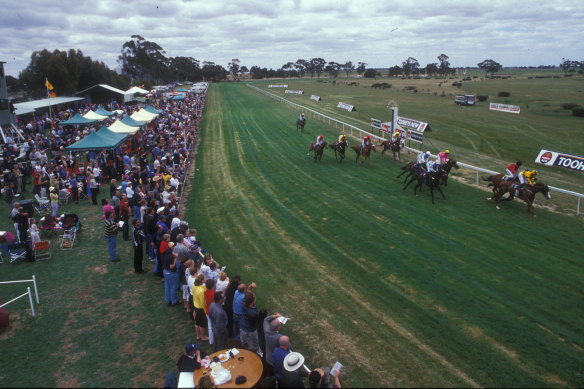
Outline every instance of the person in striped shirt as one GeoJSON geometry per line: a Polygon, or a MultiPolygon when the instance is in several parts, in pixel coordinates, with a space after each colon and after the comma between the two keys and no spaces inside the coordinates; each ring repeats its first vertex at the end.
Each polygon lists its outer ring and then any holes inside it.
{"type": "Polygon", "coordinates": [[[120,262],[116,255],[117,241],[117,234],[120,228],[118,223],[115,220],[115,213],[110,211],[106,213],[106,218],[104,222],[105,237],[108,244],[109,255],[112,262],[120,262]]]}

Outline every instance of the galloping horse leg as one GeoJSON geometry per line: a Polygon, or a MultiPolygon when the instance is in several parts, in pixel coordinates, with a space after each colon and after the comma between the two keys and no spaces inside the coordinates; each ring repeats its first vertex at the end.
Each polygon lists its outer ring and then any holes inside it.
{"type": "Polygon", "coordinates": [[[445,199],[446,201],[446,199],[444,195],[439,186],[436,186],[436,188],[442,196],[444,201],[445,199]]]}
{"type": "Polygon", "coordinates": [[[407,188],[412,182],[416,180],[416,179],[417,178],[412,176],[408,183],[401,189],[403,190],[407,189],[407,188]]]}

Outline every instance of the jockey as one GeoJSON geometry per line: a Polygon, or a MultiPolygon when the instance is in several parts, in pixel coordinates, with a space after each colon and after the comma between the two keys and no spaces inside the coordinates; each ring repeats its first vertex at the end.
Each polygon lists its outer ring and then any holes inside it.
{"type": "Polygon", "coordinates": [[[305,114],[306,113],[302,112],[299,117],[300,122],[301,121],[305,121],[305,114]]]}
{"type": "Polygon", "coordinates": [[[425,170],[427,166],[426,165],[429,160],[430,152],[428,151],[425,153],[419,153],[417,159],[417,163],[413,166],[417,169],[425,170]]]}
{"type": "Polygon", "coordinates": [[[438,157],[436,162],[441,165],[443,165],[447,163],[449,156],[449,150],[446,150],[439,153],[438,152],[438,157]]]}
{"type": "Polygon", "coordinates": [[[401,137],[401,132],[399,131],[395,131],[392,136],[392,141],[395,145],[396,144],[400,145],[401,137]]]}
{"type": "Polygon", "coordinates": [[[341,143],[346,142],[346,136],[345,134],[341,134],[340,136],[339,134],[338,142],[341,143]]]}
{"type": "Polygon", "coordinates": [[[368,135],[364,137],[363,136],[362,143],[360,148],[360,152],[362,151],[364,147],[372,145],[371,144],[371,137],[372,136],[368,135]]]}
{"type": "Polygon", "coordinates": [[[506,171],[507,175],[503,178],[506,181],[513,181],[518,176],[519,168],[522,164],[522,161],[518,161],[514,164],[510,164],[512,165],[507,166],[506,171]]]}
{"type": "Polygon", "coordinates": [[[536,180],[537,171],[533,170],[529,171],[530,170],[525,170],[518,175],[520,183],[523,184],[534,185],[536,180]]]}
{"type": "Polygon", "coordinates": [[[438,167],[436,162],[429,159],[428,159],[426,163],[426,169],[428,173],[437,172],[437,169],[438,167]]]}
{"type": "Polygon", "coordinates": [[[325,140],[323,135],[319,135],[318,137],[317,135],[316,141],[314,147],[315,151],[317,147],[321,147],[324,144],[325,140]]]}

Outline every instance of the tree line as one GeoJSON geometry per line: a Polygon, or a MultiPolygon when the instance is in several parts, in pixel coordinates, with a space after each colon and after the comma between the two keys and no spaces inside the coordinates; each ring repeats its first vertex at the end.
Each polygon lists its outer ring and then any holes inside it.
{"type": "MultiPolygon", "coordinates": [[[[45,79],[49,79],[57,95],[69,95],[97,84],[104,83],[124,90],[133,85],[141,85],[149,89],[152,85],[165,84],[177,81],[223,81],[230,74],[234,80],[238,80],[242,74],[249,74],[252,79],[306,77],[321,77],[324,72],[331,78],[335,78],[344,73],[347,78],[353,71],[361,76],[374,78],[380,74],[376,69],[368,68],[368,63],[347,61],[342,62],[328,61],[320,57],[308,59],[299,58],[294,62],[287,62],[276,70],[254,65],[249,68],[241,63],[237,58],[231,60],[226,68],[211,61],[200,61],[192,57],[168,57],[161,46],[138,35],[132,35],[130,40],[123,44],[118,58],[121,74],[108,68],[104,63],[83,55],[81,50],[70,49],[66,51],[55,50],[51,52],[46,49],[32,53],[29,65],[20,73],[18,78],[7,76],[8,89],[12,91],[25,91],[29,96],[37,98],[46,96],[45,79]]],[[[388,68],[387,73],[389,77],[404,76],[408,77],[421,75],[446,77],[455,74],[456,69],[451,66],[449,57],[445,54],[439,54],[437,61],[421,66],[417,58],[409,57],[400,64],[388,68]]],[[[577,72],[583,74],[584,61],[574,61],[563,58],[560,66],[566,73],[577,72]]],[[[491,59],[486,59],[476,65],[490,76],[502,69],[502,65],[491,59]]]]}

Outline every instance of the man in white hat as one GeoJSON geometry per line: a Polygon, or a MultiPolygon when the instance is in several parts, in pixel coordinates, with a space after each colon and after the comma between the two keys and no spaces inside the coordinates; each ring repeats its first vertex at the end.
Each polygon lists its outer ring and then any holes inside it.
{"type": "Polygon", "coordinates": [[[284,360],[283,365],[284,368],[281,373],[281,377],[278,383],[279,383],[278,388],[305,388],[304,384],[301,379],[301,373],[304,365],[304,357],[300,353],[294,352],[290,352],[284,360]]]}

